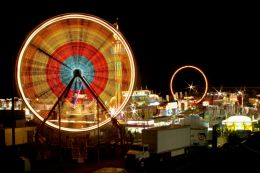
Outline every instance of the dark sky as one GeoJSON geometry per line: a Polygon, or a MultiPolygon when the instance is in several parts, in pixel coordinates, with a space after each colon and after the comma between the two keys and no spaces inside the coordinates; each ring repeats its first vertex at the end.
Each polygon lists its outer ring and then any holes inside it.
{"type": "Polygon", "coordinates": [[[63,13],[76,12],[86,13],[98,16],[111,23],[115,22],[118,16],[119,29],[124,35],[131,47],[135,56],[138,76],[137,86],[147,87],[163,96],[170,93],[169,83],[172,75],[176,69],[184,65],[190,64],[199,67],[206,75],[209,81],[209,87],[232,86],[260,86],[259,63],[259,12],[254,8],[256,4],[191,4],[187,3],[181,4],[175,4],[169,1],[142,2],[140,1],[121,1],[117,2],[113,0],[106,1],[98,0],[46,0],[44,1],[34,1],[34,3],[18,2],[10,2],[10,4],[2,7],[6,10],[1,12],[1,46],[0,77],[1,83],[0,98],[11,97],[15,82],[12,87],[12,81],[15,68],[15,62],[20,48],[27,35],[39,24],[49,18],[63,13]]]}

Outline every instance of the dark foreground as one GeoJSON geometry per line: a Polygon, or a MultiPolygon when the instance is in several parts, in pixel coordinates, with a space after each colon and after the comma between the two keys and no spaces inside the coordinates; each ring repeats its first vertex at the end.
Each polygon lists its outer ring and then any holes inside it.
{"type": "MultiPolygon", "coordinates": [[[[0,147],[0,172],[3,173],[7,172],[18,173],[23,173],[27,172],[34,173],[90,173],[103,167],[113,167],[124,168],[129,173],[151,173],[162,172],[160,173],[169,172],[197,172],[201,173],[212,172],[241,172],[246,173],[255,172],[259,172],[260,156],[260,132],[255,132],[245,141],[235,140],[239,138],[234,138],[220,148],[216,147],[212,148],[204,147],[194,147],[188,148],[186,153],[183,155],[172,157],[164,157],[164,159],[154,159],[157,157],[152,157],[144,162],[143,166],[137,164],[125,162],[123,152],[116,154],[115,150],[100,150],[99,155],[96,155],[96,152],[89,152],[88,159],[81,160],[67,159],[72,157],[67,157],[69,152],[56,152],[55,147],[53,153],[58,154],[54,157],[50,157],[47,159],[38,159],[35,154],[31,146],[27,148],[18,150],[14,148],[10,148],[0,147]],[[57,153],[63,153],[60,155],[57,153]],[[20,157],[24,155],[24,158],[20,157]]],[[[49,147],[47,151],[52,150],[49,147]]]]}
{"type": "MultiPolygon", "coordinates": [[[[66,161],[58,160],[40,160],[30,161],[30,170],[24,172],[21,168],[25,165],[19,160],[13,161],[13,159],[1,161],[1,173],[8,172],[13,172],[50,173],[87,173],[92,172],[100,168],[105,167],[115,167],[124,168],[130,173],[147,172],[145,173],[164,172],[201,172],[225,172],[229,171],[234,172],[249,172],[254,171],[259,168],[260,159],[260,155],[259,151],[249,145],[239,146],[226,146],[215,150],[208,148],[191,148],[187,154],[166,159],[163,161],[155,160],[150,160],[145,163],[144,167],[134,166],[136,165],[130,165],[126,166],[123,156],[108,158],[110,157],[91,160],[85,160],[82,164],[74,160],[66,161]]],[[[259,144],[254,144],[255,147],[259,144]]]]}

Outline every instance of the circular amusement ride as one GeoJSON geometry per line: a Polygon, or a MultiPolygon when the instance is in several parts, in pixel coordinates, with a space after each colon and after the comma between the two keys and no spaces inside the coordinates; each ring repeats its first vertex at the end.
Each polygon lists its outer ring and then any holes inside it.
{"type": "MultiPolygon", "coordinates": [[[[200,74],[203,78],[204,83],[201,92],[203,94],[200,94],[195,98],[194,103],[197,104],[201,102],[205,97],[207,93],[208,87],[208,82],[206,76],[202,70],[195,66],[189,65],[185,65],[187,66],[183,66],[177,69],[172,76],[170,82],[170,87],[171,93],[175,99],[175,83],[173,82],[176,82],[177,74],[179,74],[183,71],[189,69],[187,70],[192,70],[194,74],[194,71],[200,74]]],[[[192,83],[187,83],[188,85],[188,89],[190,90],[194,90],[195,88],[192,81],[192,83]]],[[[186,79],[182,79],[183,82],[186,79]]],[[[193,80],[199,80],[197,79],[199,78],[195,79],[193,80]]],[[[189,76],[191,76],[190,73],[189,76]]],[[[197,75],[196,77],[198,77],[197,75]]]]}
{"type": "Polygon", "coordinates": [[[45,21],[36,27],[28,36],[25,40],[19,52],[16,67],[16,78],[19,92],[24,102],[31,112],[41,120],[42,124],[46,124],[51,127],[65,131],[70,131],[75,132],[92,130],[106,124],[119,114],[129,100],[134,86],[135,78],[135,73],[134,58],[130,47],[123,35],[112,25],[104,20],[92,15],[84,14],[63,14],[45,21]]]}

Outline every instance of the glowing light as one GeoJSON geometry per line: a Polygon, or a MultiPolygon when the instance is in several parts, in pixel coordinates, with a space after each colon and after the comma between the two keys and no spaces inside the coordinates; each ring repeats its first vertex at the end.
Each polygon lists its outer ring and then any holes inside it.
{"type": "Polygon", "coordinates": [[[186,83],[188,84],[188,89],[189,87],[190,91],[194,89],[196,87],[193,85],[193,81],[191,84],[186,83]]]}
{"type": "Polygon", "coordinates": [[[222,125],[223,124],[227,126],[228,130],[232,131],[241,130],[251,130],[252,132],[252,121],[250,117],[242,115],[236,115],[232,116],[228,118],[227,119],[222,121],[222,125]]]}
{"type": "Polygon", "coordinates": [[[240,91],[238,91],[238,95],[242,95],[242,92],[240,91]]]}
{"type": "Polygon", "coordinates": [[[150,103],[149,106],[158,106],[160,103],[156,101],[157,102],[150,103]]]}
{"type": "Polygon", "coordinates": [[[29,109],[25,107],[23,110],[25,111],[25,115],[30,115],[30,113],[29,109]]]}
{"type": "Polygon", "coordinates": [[[113,117],[116,115],[116,109],[114,107],[110,107],[109,110],[109,112],[112,118],[113,117]]]}

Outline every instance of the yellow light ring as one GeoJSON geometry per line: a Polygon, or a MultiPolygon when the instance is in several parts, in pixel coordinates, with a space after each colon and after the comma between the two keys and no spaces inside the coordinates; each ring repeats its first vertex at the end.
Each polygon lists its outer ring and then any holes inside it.
{"type": "Polygon", "coordinates": [[[205,97],[207,93],[208,89],[208,81],[206,76],[202,70],[195,66],[189,65],[185,66],[183,66],[177,69],[172,76],[170,82],[170,87],[171,93],[173,96],[174,98],[173,82],[174,79],[178,72],[182,71],[181,70],[189,68],[197,70],[203,77],[204,79],[205,85],[205,89],[203,94],[201,98],[195,101],[196,104],[200,103],[205,97]]]}

